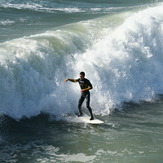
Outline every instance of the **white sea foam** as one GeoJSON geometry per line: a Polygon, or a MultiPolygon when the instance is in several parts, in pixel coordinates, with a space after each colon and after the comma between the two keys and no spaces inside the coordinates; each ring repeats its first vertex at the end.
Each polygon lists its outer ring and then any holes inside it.
{"type": "Polygon", "coordinates": [[[7,3],[3,3],[1,4],[0,5],[1,7],[8,8],[22,9],[29,9],[34,10],[40,8],[42,8],[42,5],[36,4],[32,4],[28,3],[24,4],[23,3],[21,4],[7,3]]]}
{"type": "Polygon", "coordinates": [[[151,8],[138,12],[126,19],[124,23],[113,28],[102,30],[99,22],[97,27],[89,21],[87,22],[82,22],[63,27],[58,30],[50,31],[42,34],[10,41],[0,44],[0,97],[1,101],[0,106],[0,113],[9,115],[15,118],[20,118],[24,116],[30,117],[43,112],[54,114],[59,117],[67,113],[74,113],[77,109],[76,105],[80,94],[78,84],[70,83],[63,83],[65,77],[77,78],[79,72],[84,70],[92,83],[94,88],[91,92],[91,105],[95,113],[105,115],[110,113],[110,110],[120,106],[125,101],[132,101],[137,102],[142,100],[151,101],[158,94],[163,92],[163,69],[162,65],[163,37],[163,16],[162,12],[163,6],[161,5],[156,7],[151,8]],[[102,37],[99,39],[99,34],[102,37]]]}
{"type": "Polygon", "coordinates": [[[1,20],[0,23],[0,25],[10,25],[15,23],[15,21],[9,20],[1,20]]]}
{"type": "MultiPolygon", "coordinates": [[[[70,6],[66,7],[63,4],[63,7],[57,6],[57,2],[55,5],[55,2],[52,6],[48,6],[48,3],[43,3],[45,2],[39,3],[41,4],[31,2],[25,3],[17,3],[9,2],[7,3],[2,3],[1,2],[0,7],[7,8],[11,8],[20,10],[23,9],[28,10],[32,10],[42,12],[54,13],[60,11],[58,12],[73,13],[84,13],[95,12],[96,14],[99,13],[106,13],[114,11],[123,10],[126,8],[124,7],[105,7],[107,8],[99,7],[93,8],[79,7],[70,6]]],[[[130,8],[136,8],[134,7],[127,7],[130,8]]]]}
{"type": "Polygon", "coordinates": [[[19,3],[21,4],[7,3],[2,3],[1,5],[0,3],[0,7],[6,8],[10,8],[19,9],[19,10],[21,9],[32,10],[42,12],[47,12],[52,13],[57,11],[69,13],[72,13],[85,12],[84,9],[82,9],[75,7],[61,7],[63,8],[55,6],[53,7],[49,7],[43,4],[31,3],[25,3],[27,4],[21,3],[23,4],[19,3]]]}
{"type": "Polygon", "coordinates": [[[162,37],[163,33],[163,16],[162,11],[163,7],[161,6],[144,10],[135,14],[130,17],[120,26],[115,29],[107,36],[94,45],[93,48],[88,50],[87,52],[80,55],[76,55],[76,73],[82,70],[87,72],[89,78],[93,79],[93,83],[95,86],[93,98],[97,102],[91,102],[95,109],[97,107],[98,113],[105,114],[109,112],[110,108],[114,108],[119,105],[124,101],[132,101],[137,102],[141,100],[151,101],[155,96],[156,94],[163,93],[163,88],[162,84],[163,80],[162,73],[163,75],[162,59],[163,41],[162,37]],[[100,110],[102,106],[103,110],[100,110]],[[101,104],[101,107],[98,105],[101,104]]]}

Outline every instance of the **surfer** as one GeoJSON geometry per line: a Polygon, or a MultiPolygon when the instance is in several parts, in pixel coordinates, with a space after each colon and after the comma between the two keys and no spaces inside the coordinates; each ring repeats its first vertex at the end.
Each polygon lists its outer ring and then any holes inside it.
{"type": "Polygon", "coordinates": [[[84,72],[80,72],[80,75],[78,79],[67,79],[63,80],[66,82],[69,81],[74,82],[78,82],[80,86],[81,90],[80,93],[81,91],[81,95],[78,103],[79,115],[80,116],[84,115],[83,114],[81,108],[82,104],[86,98],[86,105],[89,111],[91,116],[90,120],[93,120],[94,118],[91,107],[90,106],[90,92],[89,90],[93,88],[92,85],[89,80],[85,78],[85,74],[84,72]]]}

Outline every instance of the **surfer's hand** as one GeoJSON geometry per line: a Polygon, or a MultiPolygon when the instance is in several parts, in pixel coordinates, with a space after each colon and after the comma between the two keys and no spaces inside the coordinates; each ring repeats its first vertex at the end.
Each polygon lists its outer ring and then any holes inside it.
{"type": "Polygon", "coordinates": [[[65,79],[64,82],[67,82],[68,80],[69,79],[65,79]]]}

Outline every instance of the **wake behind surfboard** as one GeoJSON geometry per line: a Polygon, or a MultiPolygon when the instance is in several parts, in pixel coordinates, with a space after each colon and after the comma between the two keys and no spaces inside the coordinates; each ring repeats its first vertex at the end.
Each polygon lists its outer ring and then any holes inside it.
{"type": "Polygon", "coordinates": [[[90,120],[90,116],[83,116],[79,117],[80,120],[85,123],[96,124],[103,124],[104,122],[98,119],[90,120]]]}

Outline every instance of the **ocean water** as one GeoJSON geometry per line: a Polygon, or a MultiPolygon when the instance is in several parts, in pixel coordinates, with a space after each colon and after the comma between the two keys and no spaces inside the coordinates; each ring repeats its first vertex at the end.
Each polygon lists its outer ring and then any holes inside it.
{"type": "MultiPolygon", "coordinates": [[[[43,163],[59,162],[126,163],[162,163],[163,157],[163,82],[163,0],[101,0],[44,0],[40,1],[36,0],[0,0],[0,37],[0,162],[18,163],[27,162],[34,163],[38,162],[43,163]],[[101,125],[92,125],[81,123],[76,116],[78,99],[80,95],[80,90],[78,84],[70,83],[64,83],[64,78],[78,78],[80,71],[85,71],[87,77],[93,85],[93,90],[91,90],[91,105],[95,117],[104,121],[105,123],[101,125]]],[[[88,114],[87,110],[83,104],[83,111],[88,114]]]]}

